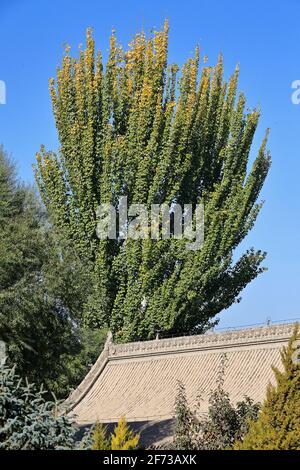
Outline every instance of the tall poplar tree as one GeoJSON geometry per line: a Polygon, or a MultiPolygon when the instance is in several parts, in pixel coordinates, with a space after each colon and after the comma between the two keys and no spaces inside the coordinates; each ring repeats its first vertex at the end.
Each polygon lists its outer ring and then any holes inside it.
{"type": "Polygon", "coordinates": [[[213,323],[216,315],[237,300],[242,289],[263,270],[261,264],[265,256],[262,251],[248,250],[234,264],[233,252],[253,226],[261,207],[257,200],[270,166],[270,156],[266,149],[267,134],[251,167],[247,172],[250,149],[260,114],[258,110],[247,110],[244,93],[237,94],[238,67],[227,83],[223,77],[223,60],[220,56],[215,67],[208,66],[205,59],[200,71],[199,49],[182,67],[167,63],[168,41],[168,23],[148,39],[144,33],[137,34],[126,51],[119,45],[113,32],[110,39],[110,48],[105,68],[100,51],[96,53],[91,30],[87,30],[87,45],[76,60],[67,48],[56,79],[50,79],[50,91],[60,143],[59,155],[41,148],[37,155],[36,177],[43,199],[54,222],[85,263],[92,263],[94,292],[86,301],[84,321],[95,328],[108,324],[119,341],[153,337],[158,329],[171,334],[202,332],[213,323]],[[172,238],[167,240],[98,240],[96,232],[97,208],[102,202],[117,205],[121,196],[128,196],[128,205],[135,203],[145,204],[149,210],[152,204],[196,204],[201,201],[205,206],[205,240],[202,248],[196,251],[187,250],[185,241],[172,238]]]}

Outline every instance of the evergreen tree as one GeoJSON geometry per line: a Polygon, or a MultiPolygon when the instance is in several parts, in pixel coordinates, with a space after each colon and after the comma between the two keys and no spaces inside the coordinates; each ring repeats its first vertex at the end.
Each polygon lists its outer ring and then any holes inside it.
{"type": "Polygon", "coordinates": [[[135,434],[129,427],[124,417],[121,417],[118,422],[111,437],[111,450],[133,450],[137,449],[140,437],[139,434],[135,434]]]}
{"type": "Polygon", "coordinates": [[[105,332],[99,331],[95,332],[83,329],[81,312],[90,288],[90,270],[74,254],[67,244],[48,223],[43,209],[34,193],[33,189],[20,183],[17,177],[14,165],[0,146],[0,340],[5,341],[9,364],[17,364],[17,370],[20,375],[38,384],[43,383],[59,397],[65,397],[71,389],[77,386],[99,354],[99,350],[105,339],[105,332]]]}
{"type": "Polygon", "coordinates": [[[257,421],[251,422],[249,432],[245,435],[243,440],[238,441],[235,446],[235,450],[300,450],[300,385],[299,336],[299,328],[297,325],[287,347],[283,348],[281,354],[283,371],[273,367],[276,380],[276,385],[269,385],[265,402],[263,403],[262,410],[257,421]]]}
{"type": "Polygon", "coordinates": [[[92,437],[92,444],[91,449],[94,450],[109,450],[110,448],[110,444],[108,439],[106,435],[106,430],[103,424],[98,421],[97,421],[93,430],[92,437]]]}
{"type": "Polygon", "coordinates": [[[66,398],[70,392],[74,390],[81,382],[89,371],[92,365],[94,364],[103,348],[107,334],[106,330],[94,330],[78,327],[73,333],[73,342],[68,351],[61,355],[59,363],[56,368],[54,376],[45,381],[47,386],[58,398],[66,398]]]}
{"type": "Polygon", "coordinates": [[[66,238],[84,264],[90,263],[93,267],[93,291],[87,300],[84,311],[84,322],[93,327],[109,326],[118,340],[123,341],[154,337],[157,329],[174,334],[185,332],[201,333],[214,323],[216,315],[237,300],[244,287],[264,270],[261,264],[266,254],[251,249],[244,253],[237,262],[233,263],[233,252],[253,226],[261,207],[257,200],[270,166],[270,156],[266,150],[267,136],[263,140],[257,156],[248,173],[249,154],[260,113],[257,109],[247,111],[244,93],[237,95],[238,67],[227,83],[223,77],[223,60],[221,56],[213,68],[204,63],[199,79],[199,49],[183,66],[178,79],[179,67],[175,64],[167,65],[168,41],[168,23],[147,40],[144,33],[137,34],[125,52],[117,43],[115,33],[111,36],[108,60],[104,69],[100,51],[96,55],[93,35],[88,29],[86,50],[80,50],[79,59],[72,58],[68,47],[55,79],[50,79],[50,90],[60,145],[59,156],[42,148],[37,155],[36,177],[43,200],[55,225],[66,238]],[[172,238],[163,240],[139,239],[99,240],[96,231],[98,206],[102,203],[110,203],[117,207],[121,196],[128,196],[128,204],[144,204],[150,212],[151,204],[205,204],[205,240],[202,248],[195,252],[186,249],[186,240],[172,238]]]}
{"type": "Polygon", "coordinates": [[[42,276],[44,262],[49,256],[49,250],[47,242],[47,235],[42,228],[43,215],[31,189],[25,187],[18,182],[13,165],[1,148],[0,151],[0,300],[0,338],[7,342],[7,351],[11,361],[18,364],[18,371],[28,376],[34,371],[36,380],[43,369],[51,366],[57,359],[62,346],[62,339],[67,343],[68,320],[59,308],[45,293],[42,276]]]}
{"type": "Polygon", "coordinates": [[[11,450],[39,450],[70,449],[74,447],[74,439],[76,430],[71,419],[62,414],[58,414],[58,402],[46,401],[44,397],[45,391],[38,389],[27,381],[24,383],[16,373],[15,367],[10,368],[5,365],[5,361],[0,361],[0,449],[11,450]]]}

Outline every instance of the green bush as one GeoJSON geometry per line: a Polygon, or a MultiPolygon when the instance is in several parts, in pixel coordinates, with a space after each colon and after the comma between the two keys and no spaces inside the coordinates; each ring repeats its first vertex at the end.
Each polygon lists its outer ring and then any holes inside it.
{"type": "Polygon", "coordinates": [[[203,416],[201,409],[201,400],[200,397],[194,410],[191,409],[187,402],[185,388],[183,384],[179,382],[177,395],[175,405],[175,432],[172,447],[179,450],[214,450],[231,449],[235,441],[243,436],[248,430],[248,423],[251,419],[256,420],[260,408],[259,404],[255,404],[251,398],[245,396],[243,401],[239,402],[235,406],[231,403],[229,395],[224,389],[224,376],[226,364],[226,357],[224,355],[219,372],[215,390],[211,391],[209,399],[209,407],[207,415],[203,416]]]}

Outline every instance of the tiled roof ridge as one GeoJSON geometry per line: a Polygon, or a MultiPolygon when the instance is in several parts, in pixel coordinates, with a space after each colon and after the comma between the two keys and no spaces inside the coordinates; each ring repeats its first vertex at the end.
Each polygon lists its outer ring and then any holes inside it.
{"type": "Polygon", "coordinates": [[[186,352],[194,350],[216,349],[238,347],[249,345],[286,342],[292,333],[294,323],[274,325],[223,332],[209,332],[201,335],[177,337],[173,338],[152,340],[121,344],[114,344],[112,334],[109,333],[103,350],[95,363],[79,386],[74,390],[66,401],[65,406],[71,411],[91,389],[105,368],[108,362],[128,357],[142,357],[160,354],[173,354],[177,352],[186,352]]]}
{"type": "Polygon", "coordinates": [[[108,345],[108,358],[125,357],[129,355],[142,355],[154,353],[165,352],[170,353],[174,351],[190,349],[201,349],[240,346],[250,344],[256,344],[282,341],[286,341],[290,336],[294,327],[294,323],[286,323],[284,324],[263,326],[252,328],[246,328],[233,331],[219,332],[208,332],[204,334],[177,337],[135,342],[120,344],[115,344],[111,341],[108,345]]]}

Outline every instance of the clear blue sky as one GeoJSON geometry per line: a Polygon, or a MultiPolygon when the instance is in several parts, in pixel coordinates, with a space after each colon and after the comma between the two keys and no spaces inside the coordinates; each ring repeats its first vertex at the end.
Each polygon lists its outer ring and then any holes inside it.
{"type": "Polygon", "coordinates": [[[291,82],[300,78],[300,4],[299,0],[272,1],[204,0],[167,1],[163,0],[117,0],[113,2],[96,0],[0,0],[0,79],[5,81],[7,88],[7,105],[0,105],[0,141],[17,162],[20,176],[27,181],[33,181],[31,166],[41,142],[49,149],[57,149],[57,143],[48,91],[48,78],[55,75],[55,68],[60,63],[63,47],[66,43],[71,45],[75,54],[79,44],[84,42],[86,28],[92,25],[97,45],[105,52],[108,46],[108,38],[112,27],[116,28],[120,42],[127,44],[136,31],[143,28],[148,31],[153,27],[160,28],[165,17],[170,20],[170,60],[182,63],[199,42],[203,54],[208,55],[210,64],[214,64],[220,50],[224,56],[226,77],[230,74],[238,61],[241,67],[240,87],[246,94],[249,106],[261,105],[262,116],[254,147],[256,149],[266,127],[272,128],[269,143],[273,161],[273,166],[262,195],[266,202],[255,228],[243,244],[243,248],[252,246],[268,251],[266,262],[269,271],[258,278],[243,293],[243,301],[221,314],[221,327],[263,322],[269,316],[273,320],[300,317],[299,297],[300,289],[299,275],[300,187],[299,183],[300,165],[299,153],[300,119],[300,107],[291,103],[291,82]]]}

